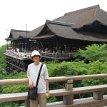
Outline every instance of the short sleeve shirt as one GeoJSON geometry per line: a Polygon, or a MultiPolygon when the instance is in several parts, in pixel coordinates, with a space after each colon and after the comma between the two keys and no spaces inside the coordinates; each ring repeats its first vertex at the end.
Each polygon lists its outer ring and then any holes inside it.
{"type": "MultiPolygon", "coordinates": [[[[46,84],[45,80],[49,78],[48,73],[47,67],[44,63],[43,66],[41,70],[41,73],[39,78],[38,87],[38,93],[46,93],[46,84]]],[[[41,64],[41,62],[37,65],[34,63],[29,64],[27,70],[27,75],[32,81],[34,86],[36,86],[36,83],[39,71],[41,64]]]]}

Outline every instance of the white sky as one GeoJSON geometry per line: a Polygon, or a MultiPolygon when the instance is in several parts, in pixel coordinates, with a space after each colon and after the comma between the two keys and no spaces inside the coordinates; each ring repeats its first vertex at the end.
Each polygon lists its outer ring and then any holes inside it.
{"type": "Polygon", "coordinates": [[[25,30],[26,30],[26,23],[27,25],[27,30],[32,30],[36,28],[45,23],[46,19],[51,20],[52,20],[63,15],[68,12],[73,11],[80,9],[99,4],[101,9],[107,11],[107,0],[0,0],[0,45],[2,45],[6,42],[4,38],[7,38],[8,35],[9,37],[10,29],[25,30]]]}

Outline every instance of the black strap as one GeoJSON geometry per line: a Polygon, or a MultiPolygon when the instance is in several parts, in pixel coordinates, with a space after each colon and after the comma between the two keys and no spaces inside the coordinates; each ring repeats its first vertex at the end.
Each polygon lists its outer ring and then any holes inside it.
{"type": "Polygon", "coordinates": [[[36,83],[36,88],[38,85],[39,79],[41,71],[43,64],[42,62],[40,69],[39,70],[39,71],[36,83]]]}

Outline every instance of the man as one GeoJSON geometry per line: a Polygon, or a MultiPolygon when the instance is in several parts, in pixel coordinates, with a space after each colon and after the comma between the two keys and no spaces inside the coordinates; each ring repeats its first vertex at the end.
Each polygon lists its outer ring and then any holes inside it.
{"type": "MultiPolygon", "coordinates": [[[[30,100],[30,107],[38,107],[39,104],[39,107],[46,107],[46,95],[49,96],[49,86],[48,77],[49,79],[47,67],[44,63],[43,66],[41,70],[41,73],[39,78],[38,87],[38,96],[36,100],[30,100]]],[[[35,50],[31,53],[31,57],[33,61],[34,62],[28,65],[27,74],[29,82],[29,88],[32,88],[36,86],[36,83],[39,71],[40,68],[42,63],[40,62],[41,58],[41,57],[40,53],[36,50],[35,50]]]]}

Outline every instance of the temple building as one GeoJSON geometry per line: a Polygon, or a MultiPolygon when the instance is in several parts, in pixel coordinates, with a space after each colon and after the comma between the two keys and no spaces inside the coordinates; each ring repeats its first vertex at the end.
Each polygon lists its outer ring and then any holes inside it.
{"type": "Polygon", "coordinates": [[[8,38],[6,38],[7,41],[11,41],[11,47],[10,49],[8,45],[8,49],[6,51],[7,65],[7,69],[10,70],[17,69],[26,71],[27,65],[31,62],[30,55],[33,49],[39,50],[42,55],[43,59],[71,60],[73,57],[74,52],[80,48],[83,48],[88,45],[95,43],[99,44],[102,43],[107,43],[107,12],[103,11],[105,10],[100,9],[99,5],[95,5],[95,6],[90,7],[71,12],[67,13],[60,17],[51,21],[50,20],[46,20],[45,24],[31,31],[27,31],[11,30],[10,34],[8,38]],[[12,62],[12,64],[9,63],[12,62]],[[9,68],[13,67],[12,68],[12,69],[9,68]],[[16,60],[19,59],[18,61],[16,60]],[[16,64],[14,63],[17,62],[16,64]],[[13,58],[13,62],[12,60],[13,58]]]}

